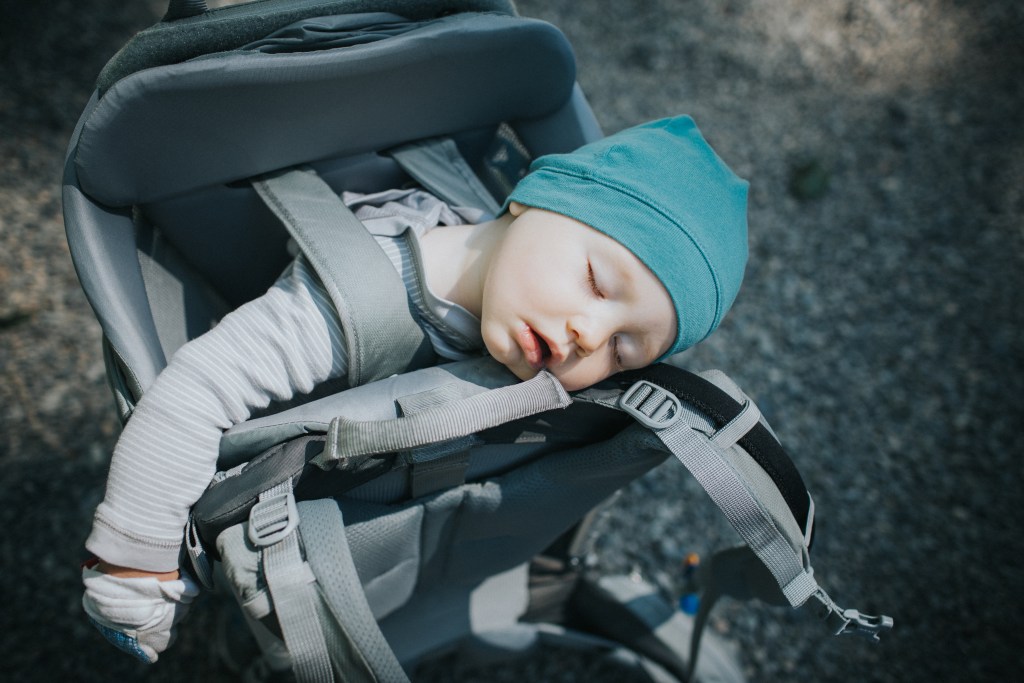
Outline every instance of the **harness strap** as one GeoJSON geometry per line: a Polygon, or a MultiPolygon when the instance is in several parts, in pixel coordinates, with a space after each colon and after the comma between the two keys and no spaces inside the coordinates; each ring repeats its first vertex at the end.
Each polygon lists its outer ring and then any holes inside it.
{"type": "MultiPolygon", "coordinates": [[[[748,545],[716,553],[702,572],[703,594],[692,634],[689,667],[690,681],[695,670],[702,632],[714,603],[724,594],[741,599],[756,598],[768,603],[798,607],[814,596],[826,609],[825,616],[835,633],[857,633],[878,641],[879,632],[892,628],[893,620],[886,616],[874,617],[838,607],[816,581],[809,557],[810,538],[813,527],[813,503],[791,461],[761,421],[759,412],[752,401],[739,402],[706,380],[675,367],[660,365],[638,373],[628,373],[618,378],[622,383],[635,382],[618,396],[617,405],[647,427],[699,482],[748,545]],[[729,453],[738,443],[769,476],[751,477],[729,453]],[[778,525],[788,512],[804,535],[798,539],[784,533],[778,525]],[[709,429],[695,424],[679,401],[694,407],[708,420],[709,429]],[[788,509],[770,503],[781,495],[788,509]]],[[[599,401],[609,406],[609,396],[599,401]]]]}
{"type": "Polygon", "coordinates": [[[261,494],[259,503],[251,510],[248,534],[251,541],[261,549],[260,554],[263,571],[297,680],[301,683],[333,683],[334,678],[326,639],[316,612],[315,578],[302,556],[296,531],[298,515],[289,479],[261,494]]]}
{"type": "Polygon", "coordinates": [[[383,635],[374,617],[357,573],[348,541],[341,511],[336,502],[330,499],[300,503],[302,519],[300,527],[309,563],[319,578],[319,585],[325,601],[340,629],[340,636],[330,644],[342,661],[343,680],[347,683],[409,683],[409,679],[383,635]]]}
{"type": "Polygon", "coordinates": [[[654,433],[700,483],[740,535],[758,557],[768,567],[793,607],[803,604],[813,593],[817,586],[804,564],[804,558],[790,544],[765,508],[755,490],[751,490],[720,448],[713,445],[706,436],[692,429],[684,422],[680,421],[654,433]]]}
{"type": "Polygon", "coordinates": [[[251,182],[258,195],[281,221],[295,240],[325,287],[339,315],[345,333],[348,356],[348,384],[358,386],[415,367],[426,365],[433,354],[429,339],[413,318],[405,286],[386,255],[374,239],[328,184],[310,168],[286,170],[262,176],[251,182]]]}

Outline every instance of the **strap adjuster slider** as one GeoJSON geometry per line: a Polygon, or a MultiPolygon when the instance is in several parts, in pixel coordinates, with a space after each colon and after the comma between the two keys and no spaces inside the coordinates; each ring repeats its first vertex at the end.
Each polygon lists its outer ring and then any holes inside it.
{"type": "Polygon", "coordinates": [[[640,380],[627,389],[620,397],[618,403],[619,407],[632,416],[640,423],[652,429],[658,430],[666,428],[678,421],[682,414],[681,404],[678,398],[672,393],[647,380],[640,380]]]}
{"type": "Polygon", "coordinates": [[[299,517],[294,496],[291,490],[280,493],[262,496],[249,512],[248,538],[255,546],[264,547],[272,545],[287,537],[298,525],[299,517]]]}

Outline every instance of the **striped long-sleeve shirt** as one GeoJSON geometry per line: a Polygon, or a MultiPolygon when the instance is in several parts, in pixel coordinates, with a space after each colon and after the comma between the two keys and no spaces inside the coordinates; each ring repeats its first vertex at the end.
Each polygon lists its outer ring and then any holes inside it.
{"type": "MultiPolygon", "coordinates": [[[[181,347],[138,404],[114,450],[105,496],[97,509],[86,548],[109,563],[153,571],[166,571],[176,567],[189,510],[214,476],[221,434],[274,401],[285,401],[313,390],[324,381],[343,376],[347,369],[344,334],[330,298],[305,260],[298,256],[267,293],[225,316],[211,331],[181,347]]],[[[422,271],[406,239],[417,239],[435,226],[479,221],[481,216],[472,210],[453,210],[427,193],[409,190],[361,196],[346,193],[345,200],[381,244],[405,282],[416,313],[439,355],[453,359],[477,353],[482,346],[477,319],[463,308],[432,296],[422,281],[422,271]],[[399,234],[406,225],[413,230],[399,234]]]]}

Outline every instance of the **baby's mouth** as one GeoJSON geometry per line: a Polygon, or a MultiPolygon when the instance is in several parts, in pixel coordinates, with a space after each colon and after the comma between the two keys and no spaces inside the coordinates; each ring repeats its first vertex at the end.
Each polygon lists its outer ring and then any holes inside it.
{"type": "Polygon", "coordinates": [[[547,359],[551,357],[551,350],[547,341],[543,338],[528,325],[523,325],[517,333],[517,339],[522,350],[526,361],[534,370],[539,370],[543,368],[547,359]]]}
{"type": "Polygon", "coordinates": [[[550,347],[546,340],[535,332],[534,333],[535,337],[536,336],[541,354],[542,361],[547,361],[552,355],[550,347]]]}

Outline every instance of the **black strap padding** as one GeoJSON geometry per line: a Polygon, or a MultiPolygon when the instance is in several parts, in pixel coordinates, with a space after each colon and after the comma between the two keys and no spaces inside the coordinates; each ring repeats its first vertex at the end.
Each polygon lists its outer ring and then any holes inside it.
{"type": "Polygon", "coordinates": [[[192,508],[192,518],[204,547],[214,559],[218,559],[215,543],[217,536],[228,527],[246,521],[260,494],[287,479],[291,479],[296,500],[309,500],[340,495],[391,470],[395,464],[395,454],[364,457],[346,469],[338,468],[325,471],[309,462],[324,450],[325,435],[313,434],[299,437],[271,448],[254,458],[236,475],[211,484],[192,508]]]}
{"type": "MultiPolygon", "coordinates": [[[[626,388],[641,380],[647,380],[669,391],[707,416],[718,428],[722,428],[740,413],[743,406],[716,385],[688,371],[663,363],[658,363],[643,369],[616,374],[612,379],[626,388]]],[[[810,507],[810,496],[797,468],[783,448],[763,424],[757,423],[738,443],[761,467],[777,486],[792,514],[802,530],[806,530],[810,507]]]]}

